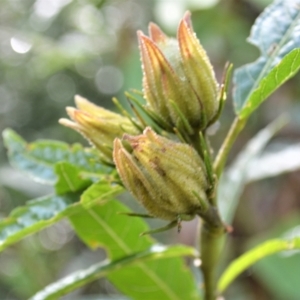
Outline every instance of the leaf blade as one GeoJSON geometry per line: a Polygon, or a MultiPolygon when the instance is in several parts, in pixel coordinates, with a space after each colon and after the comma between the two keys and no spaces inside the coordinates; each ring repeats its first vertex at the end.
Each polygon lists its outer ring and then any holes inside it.
{"type": "Polygon", "coordinates": [[[252,92],[247,101],[239,113],[240,118],[246,118],[251,115],[268,96],[269,96],[284,83],[298,72],[300,67],[300,49],[295,49],[285,56],[280,63],[271,70],[268,75],[261,80],[258,87],[252,92]]]}
{"type": "Polygon", "coordinates": [[[248,64],[237,69],[234,73],[233,80],[235,87],[233,94],[236,114],[239,114],[252,94],[259,86],[261,80],[266,77],[273,68],[290,52],[294,49],[300,47],[300,43],[298,29],[300,25],[300,21],[299,0],[278,0],[266,8],[262,14],[257,18],[251,30],[250,36],[248,39],[249,42],[259,48],[261,55],[255,62],[248,64]]]}
{"type": "Polygon", "coordinates": [[[48,300],[55,299],[84,285],[97,279],[108,275],[109,273],[121,268],[149,260],[159,260],[159,259],[182,256],[198,256],[194,248],[178,245],[180,246],[169,246],[155,245],[146,250],[114,261],[102,262],[94,265],[84,270],[78,271],[50,285],[30,298],[32,300],[48,300]]]}
{"type": "MultiPolygon", "coordinates": [[[[143,220],[137,218],[133,218],[128,221],[130,217],[120,214],[130,211],[118,201],[111,200],[101,205],[96,205],[91,208],[74,215],[69,218],[78,236],[89,246],[93,249],[100,247],[104,247],[108,255],[109,259],[114,260],[130,255],[135,252],[143,251],[153,245],[154,241],[151,237],[147,236],[139,237],[139,233],[150,230],[147,225],[143,220]]],[[[108,278],[122,293],[134,299],[143,299],[147,300],[158,299],[164,299],[181,300],[179,299],[194,300],[199,299],[199,293],[194,283],[192,275],[185,267],[182,260],[177,258],[162,259],[159,263],[155,261],[124,268],[116,271],[109,275],[108,278]],[[185,285],[179,284],[184,281],[185,285]],[[139,289],[134,288],[139,285],[139,289]]]]}
{"type": "Polygon", "coordinates": [[[12,130],[7,128],[3,133],[4,144],[8,150],[8,155],[10,163],[17,169],[18,169],[34,180],[40,183],[50,185],[54,185],[57,180],[57,176],[55,173],[55,163],[66,162],[84,171],[86,176],[90,174],[90,177],[97,175],[98,178],[102,174],[109,174],[113,169],[106,167],[99,163],[96,153],[91,149],[84,149],[80,144],[69,145],[63,142],[50,140],[39,140],[32,143],[28,143],[12,130]]]}
{"type": "Polygon", "coordinates": [[[267,241],[259,245],[245,253],[231,263],[223,273],[220,278],[218,284],[218,291],[223,292],[228,286],[237,276],[251,265],[263,258],[270,255],[286,250],[300,249],[300,237],[298,237],[290,240],[275,239],[267,241]]]}
{"type": "Polygon", "coordinates": [[[70,192],[74,192],[79,191],[87,187],[92,184],[92,180],[82,178],[81,173],[81,169],[67,162],[63,161],[56,163],[54,167],[55,173],[57,176],[57,180],[55,184],[55,188],[56,194],[61,195],[70,192]]]}
{"type": "Polygon", "coordinates": [[[76,202],[79,198],[79,194],[69,194],[67,195],[59,196],[51,195],[39,198],[28,202],[26,206],[20,207],[11,212],[9,217],[0,221],[0,251],[17,242],[28,235],[35,233],[56,222],[68,215],[76,212],[79,208],[76,202]]]}

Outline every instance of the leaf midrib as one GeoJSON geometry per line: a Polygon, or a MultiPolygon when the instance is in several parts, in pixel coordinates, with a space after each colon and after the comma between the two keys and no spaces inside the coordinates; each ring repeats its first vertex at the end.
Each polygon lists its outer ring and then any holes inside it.
{"type": "Polygon", "coordinates": [[[255,90],[256,90],[259,85],[260,81],[265,77],[268,72],[270,66],[274,60],[277,55],[280,51],[282,47],[286,42],[292,31],[297,24],[298,20],[300,17],[300,10],[291,24],[279,43],[275,50],[267,61],[264,67],[257,78],[248,94],[243,102],[243,106],[241,107],[240,112],[245,107],[248,101],[247,101],[255,90]]]}
{"type": "MultiPolygon", "coordinates": [[[[111,237],[113,239],[117,242],[118,245],[127,255],[132,254],[131,250],[115,232],[93,211],[92,210],[88,210],[88,212],[100,226],[102,226],[111,237]]],[[[164,283],[157,275],[157,274],[147,268],[147,266],[143,263],[138,263],[137,266],[141,268],[145,273],[155,281],[160,288],[164,291],[168,298],[168,299],[181,300],[169,287],[169,286],[164,283]]]]}

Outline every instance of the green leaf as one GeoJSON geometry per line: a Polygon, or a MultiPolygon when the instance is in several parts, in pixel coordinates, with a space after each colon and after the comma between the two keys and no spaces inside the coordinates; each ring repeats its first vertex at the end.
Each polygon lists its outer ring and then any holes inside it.
{"type": "Polygon", "coordinates": [[[12,244],[33,233],[37,232],[50,225],[55,223],[59,220],[66,216],[79,210],[81,208],[76,203],[79,199],[79,194],[66,194],[68,195],[58,196],[51,195],[29,201],[25,206],[16,208],[12,212],[9,217],[0,221],[0,251],[12,244]]]}
{"type": "Polygon", "coordinates": [[[103,202],[113,195],[119,194],[121,190],[110,186],[108,183],[96,183],[89,188],[80,195],[80,189],[79,191],[80,181],[77,186],[78,192],[74,193],[68,193],[60,196],[58,195],[51,195],[28,201],[26,205],[17,208],[11,212],[10,216],[0,221],[0,251],[4,249],[8,246],[17,242],[28,235],[39,231],[46,227],[55,223],[65,217],[80,211],[86,210],[81,205],[79,201],[80,200],[84,202],[87,201],[89,207],[101,201],[103,202]]]}
{"type": "Polygon", "coordinates": [[[221,178],[218,187],[218,201],[221,215],[226,223],[230,224],[234,215],[238,202],[239,198],[241,195],[247,182],[247,170],[252,161],[260,154],[270,140],[287,122],[286,118],[284,116],[275,120],[250,140],[234,162],[221,178]]]}
{"type": "MultiPolygon", "coordinates": [[[[298,300],[300,293],[299,279],[300,277],[300,268],[294,267],[300,265],[300,249],[298,250],[284,251],[264,258],[264,259],[257,262],[251,269],[252,277],[259,281],[262,286],[267,289],[270,295],[269,299],[281,299],[298,300]],[[284,273],[284,280],[282,279],[284,273]]],[[[300,237],[300,211],[294,210],[293,212],[278,219],[276,223],[267,232],[265,231],[251,239],[247,245],[247,249],[250,249],[270,239],[279,239],[277,238],[288,240],[300,237]]]]}
{"type": "Polygon", "coordinates": [[[93,265],[87,269],[78,271],[50,285],[30,298],[32,300],[53,300],[82,286],[90,282],[105,276],[114,271],[125,267],[135,265],[146,261],[183,256],[190,256],[195,257],[197,254],[194,248],[183,246],[170,246],[154,245],[147,250],[110,262],[111,261],[106,261],[93,265]]]}
{"type": "Polygon", "coordinates": [[[124,189],[118,185],[108,184],[109,183],[104,183],[100,181],[92,185],[87,189],[85,190],[81,196],[81,201],[82,205],[86,208],[89,208],[98,203],[104,199],[107,199],[117,195],[124,191],[124,189]]]}
{"type": "Polygon", "coordinates": [[[8,148],[8,154],[10,162],[14,167],[24,172],[33,179],[38,182],[45,184],[54,185],[57,180],[57,176],[54,169],[55,164],[63,161],[71,164],[79,168],[91,176],[99,177],[103,174],[111,173],[111,169],[100,164],[97,156],[92,149],[84,149],[80,144],[75,144],[71,146],[63,142],[47,140],[41,140],[28,144],[18,135],[10,129],[6,129],[3,133],[4,142],[6,147],[8,148]]]}
{"type": "Polygon", "coordinates": [[[285,173],[294,171],[300,169],[300,143],[292,145],[286,146],[282,149],[276,151],[264,153],[260,156],[259,156],[250,163],[247,170],[247,182],[259,180],[266,178],[273,177],[285,173]]]}
{"type": "Polygon", "coordinates": [[[239,113],[240,118],[247,118],[251,113],[258,108],[260,104],[280,86],[289,79],[297,73],[300,67],[300,49],[295,49],[285,56],[279,64],[271,70],[269,74],[260,81],[259,85],[252,93],[239,113]]]}
{"type": "Polygon", "coordinates": [[[247,268],[265,257],[273,254],[279,252],[286,250],[300,249],[300,237],[298,237],[290,240],[285,240],[277,239],[266,241],[265,243],[261,244],[247,252],[235,260],[229,265],[220,278],[218,284],[218,291],[223,292],[234,279],[247,268]]]}
{"type": "Polygon", "coordinates": [[[68,192],[74,192],[79,191],[88,186],[92,184],[91,180],[85,179],[82,178],[81,173],[81,169],[67,162],[60,162],[55,165],[55,172],[58,178],[56,183],[55,184],[55,190],[58,195],[64,194],[68,192]]]}
{"type": "Polygon", "coordinates": [[[296,48],[300,47],[299,31],[300,19],[300,9],[299,11],[300,0],[281,0],[275,2],[264,10],[264,12],[258,17],[253,26],[248,41],[260,49],[261,56],[254,62],[237,69],[234,73],[233,81],[235,86],[234,93],[234,100],[236,112],[244,117],[249,115],[259,104],[286,80],[295,74],[299,67],[299,60],[298,51],[290,52],[296,48]],[[289,53],[291,54],[282,61],[282,60],[289,53]],[[276,69],[272,69],[277,65],[276,69]],[[268,74],[272,71],[272,74],[268,74]]]}
{"type": "MultiPolygon", "coordinates": [[[[147,236],[139,237],[139,233],[150,230],[146,223],[140,218],[129,217],[120,213],[130,212],[127,208],[118,201],[111,200],[100,206],[101,205],[97,205],[92,208],[71,216],[69,218],[76,232],[85,243],[92,248],[102,247],[106,249],[108,256],[110,260],[116,260],[121,258],[147,249],[155,243],[151,237],[147,236]]],[[[199,299],[199,295],[192,274],[185,266],[183,261],[178,258],[165,258],[158,261],[141,262],[134,266],[128,266],[110,273],[107,277],[123,294],[127,295],[133,299],[151,300],[156,299],[188,300],[193,299],[199,299]]]]}

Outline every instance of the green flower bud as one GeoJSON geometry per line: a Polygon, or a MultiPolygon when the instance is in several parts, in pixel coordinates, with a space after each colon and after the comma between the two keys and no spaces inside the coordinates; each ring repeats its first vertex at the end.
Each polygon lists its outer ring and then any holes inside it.
{"type": "Polygon", "coordinates": [[[141,135],[136,136],[132,136],[125,134],[122,139],[115,138],[113,156],[117,170],[124,185],[148,211],[152,216],[167,220],[174,220],[181,215],[187,215],[192,217],[206,210],[207,208],[207,200],[206,191],[208,187],[205,167],[203,162],[195,150],[189,145],[172,141],[164,137],[158,135],[148,126],[141,135]]]}
{"type": "Polygon", "coordinates": [[[139,132],[130,121],[129,119],[98,106],[92,103],[86,99],[80,96],[75,96],[75,101],[77,108],[67,107],[66,109],[69,116],[73,121],[66,119],[60,119],[59,123],[75,130],[82,134],[87,139],[99,150],[106,160],[112,161],[112,154],[113,142],[116,137],[122,137],[123,133],[138,134],[139,132]]]}
{"type": "Polygon", "coordinates": [[[188,11],[184,16],[179,25],[177,36],[177,40],[166,36],[157,25],[151,23],[149,26],[149,38],[139,31],[138,35],[143,72],[143,82],[144,96],[148,104],[154,112],[158,114],[171,124],[181,130],[186,131],[184,124],[183,119],[187,120],[191,128],[198,130],[207,126],[217,113],[219,107],[218,90],[218,86],[212,66],[206,53],[196,37],[193,31],[190,19],[190,14],[188,11]]]}

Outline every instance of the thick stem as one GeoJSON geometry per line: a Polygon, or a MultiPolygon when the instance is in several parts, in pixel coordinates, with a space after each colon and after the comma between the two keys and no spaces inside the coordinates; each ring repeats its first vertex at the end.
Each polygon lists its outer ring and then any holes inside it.
{"type": "Polygon", "coordinates": [[[223,247],[223,243],[226,230],[224,225],[221,220],[216,207],[210,206],[209,210],[205,214],[201,215],[203,221],[201,225],[200,234],[200,244],[201,262],[202,260],[201,269],[203,274],[204,280],[205,300],[216,300],[216,270],[218,263],[221,251],[223,247]]]}
{"type": "Polygon", "coordinates": [[[236,117],[233,123],[232,124],[230,129],[218,153],[214,163],[214,170],[218,178],[219,178],[222,172],[229,152],[238,135],[244,127],[247,121],[247,118],[241,119],[237,117],[236,117]]]}
{"type": "Polygon", "coordinates": [[[201,258],[202,262],[201,267],[204,279],[204,289],[205,293],[204,298],[206,300],[215,300],[217,295],[216,294],[216,271],[221,251],[223,247],[225,232],[224,227],[211,227],[207,222],[203,222],[201,229],[201,242],[200,246],[201,252],[201,258]]]}

